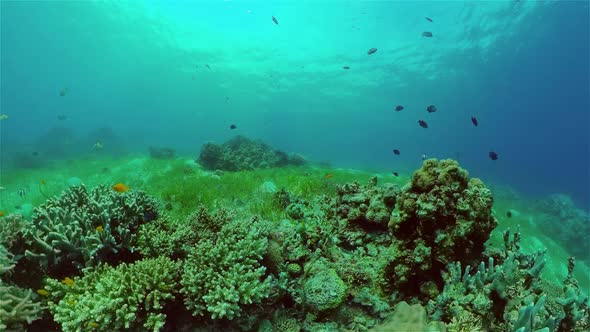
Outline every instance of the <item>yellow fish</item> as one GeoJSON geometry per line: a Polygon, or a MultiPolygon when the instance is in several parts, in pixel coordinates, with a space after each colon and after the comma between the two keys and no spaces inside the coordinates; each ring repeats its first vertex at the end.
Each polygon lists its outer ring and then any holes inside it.
{"type": "Polygon", "coordinates": [[[49,292],[47,290],[43,289],[39,289],[36,291],[39,295],[44,296],[48,296],[49,294],[49,292]]]}
{"type": "Polygon", "coordinates": [[[103,231],[103,227],[99,225],[99,226],[96,227],[96,231],[100,233],[103,231]]]}
{"type": "Polygon", "coordinates": [[[44,179],[42,179],[41,182],[42,185],[45,185],[46,184],[46,180],[44,179]]]}
{"type": "Polygon", "coordinates": [[[89,327],[94,328],[98,328],[100,325],[98,323],[94,322],[89,322],[88,325],[89,327]]]}
{"type": "Polygon", "coordinates": [[[126,185],[122,183],[118,183],[114,185],[113,188],[116,192],[122,193],[128,191],[130,188],[126,185]]]}
{"type": "Polygon", "coordinates": [[[6,212],[4,211],[0,211],[0,217],[1,217],[5,216],[6,212]]]}
{"type": "Polygon", "coordinates": [[[68,286],[72,286],[74,284],[74,280],[70,279],[72,278],[67,277],[62,280],[62,283],[68,285],[68,286]]]}

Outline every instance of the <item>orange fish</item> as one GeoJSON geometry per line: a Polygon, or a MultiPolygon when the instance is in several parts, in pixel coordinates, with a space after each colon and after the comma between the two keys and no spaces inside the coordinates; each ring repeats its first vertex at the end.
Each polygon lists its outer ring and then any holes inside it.
{"type": "Polygon", "coordinates": [[[2,217],[6,215],[6,212],[4,211],[0,211],[0,217],[2,217]]]}
{"type": "Polygon", "coordinates": [[[117,192],[122,193],[128,191],[130,188],[126,185],[122,183],[118,183],[112,187],[117,192]]]}
{"type": "Polygon", "coordinates": [[[45,185],[46,184],[46,180],[44,179],[42,179],[41,182],[42,185],[45,185]]]}
{"type": "Polygon", "coordinates": [[[330,179],[334,176],[331,174],[326,174],[325,177],[326,179],[330,179]]]}

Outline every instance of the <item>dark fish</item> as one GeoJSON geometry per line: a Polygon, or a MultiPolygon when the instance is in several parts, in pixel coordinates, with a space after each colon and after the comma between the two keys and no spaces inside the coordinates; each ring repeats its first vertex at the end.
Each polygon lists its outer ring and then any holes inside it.
{"type": "Polygon", "coordinates": [[[58,114],[57,117],[58,120],[66,120],[67,118],[68,117],[64,114],[58,114]]]}
{"type": "Polygon", "coordinates": [[[426,160],[427,159],[427,155],[426,154],[422,154],[421,158],[423,159],[421,160],[426,160]]]}
{"type": "Polygon", "coordinates": [[[424,128],[428,128],[428,124],[423,120],[419,120],[418,122],[420,126],[420,127],[424,128]]]}
{"type": "Polygon", "coordinates": [[[207,64],[205,64],[205,67],[209,69],[210,69],[210,66],[207,64]]]}
{"type": "Polygon", "coordinates": [[[436,112],[437,110],[436,106],[434,105],[429,105],[427,108],[427,112],[430,113],[436,112]]]}
{"type": "Polygon", "coordinates": [[[33,156],[37,156],[40,154],[36,151],[35,151],[33,152],[32,153],[33,156]]]}
{"type": "Polygon", "coordinates": [[[350,67],[348,66],[343,66],[342,68],[346,70],[350,69],[350,67]]]}
{"type": "Polygon", "coordinates": [[[394,156],[395,155],[400,155],[400,151],[397,149],[393,149],[394,156]]]}
{"type": "Polygon", "coordinates": [[[377,48],[372,48],[368,50],[367,54],[369,55],[373,54],[377,52],[377,48]]]}
{"type": "Polygon", "coordinates": [[[60,89],[59,96],[61,96],[62,97],[66,95],[68,90],[69,89],[65,88],[61,90],[60,89]]]}
{"type": "Polygon", "coordinates": [[[471,121],[476,128],[478,125],[478,120],[474,117],[472,115],[471,120],[471,121]]]}
{"type": "Polygon", "coordinates": [[[24,188],[20,188],[22,189],[19,189],[18,193],[21,198],[24,198],[26,196],[26,192],[24,188]]]}
{"type": "Polygon", "coordinates": [[[234,124],[231,124],[230,127],[231,130],[235,129],[238,127],[234,124]]]}
{"type": "Polygon", "coordinates": [[[279,25],[279,23],[277,19],[273,16],[272,17],[272,21],[277,25],[279,25]]]}
{"type": "Polygon", "coordinates": [[[506,213],[506,215],[509,219],[510,218],[512,217],[512,213],[509,209],[506,213]]]}
{"type": "Polygon", "coordinates": [[[434,22],[433,21],[431,18],[427,17],[424,18],[430,22],[434,22]]]}
{"type": "Polygon", "coordinates": [[[394,172],[396,171],[392,172],[393,175],[397,177],[399,176],[398,172],[394,172]]]}
{"type": "Polygon", "coordinates": [[[425,37],[433,37],[433,36],[432,32],[431,32],[426,31],[422,33],[422,36],[425,37]]]}
{"type": "Polygon", "coordinates": [[[490,151],[489,154],[489,158],[492,160],[497,160],[498,158],[498,154],[496,152],[492,151],[490,151]]]}
{"type": "Polygon", "coordinates": [[[399,105],[395,107],[395,111],[399,111],[398,112],[404,109],[404,106],[399,105]]]}

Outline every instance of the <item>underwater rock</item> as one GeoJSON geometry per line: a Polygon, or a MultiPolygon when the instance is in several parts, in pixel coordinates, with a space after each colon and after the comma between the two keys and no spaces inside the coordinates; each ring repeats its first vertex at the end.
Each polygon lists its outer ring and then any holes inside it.
{"type": "Polygon", "coordinates": [[[149,153],[151,158],[156,159],[174,159],[175,157],[175,150],[171,148],[161,147],[149,147],[149,153]]]}

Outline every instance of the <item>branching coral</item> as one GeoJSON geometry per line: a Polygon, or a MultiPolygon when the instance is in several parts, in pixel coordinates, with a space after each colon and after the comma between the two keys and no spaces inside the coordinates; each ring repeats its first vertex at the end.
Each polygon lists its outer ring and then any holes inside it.
{"type": "Polygon", "coordinates": [[[93,269],[84,269],[84,276],[74,278],[72,282],[66,283],[53,279],[48,279],[45,288],[49,293],[49,308],[53,315],[55,321],[59,323],[64,331],[117,331],[134,329],[139,330],[159,331],[165,324],[166,316],[163,311],[166,302],[174,299],[179,287],[178,282],[180,266],[166,257],[142,260],[128,265],[124,263],[115,268],[105,265],[101,265],[93,269]]]}
{"type": "Polygon", "coordinates": [[[117,261],[123,255],[133,253],[138,226],[158,218],[158,202],[141,191],[134,190],[123,193],[119,193],[106,186],[100,186],[89,191],[83,186],[76,186],[63,193],[60,197],[51,199],[36,209],[26,236],[33,244],[26,252],[27,258],[39,262],[43,268],[46,268],[50,276],[58,277],[71,274],[86,266],[90,266],[102,261],[117,261]]]}

